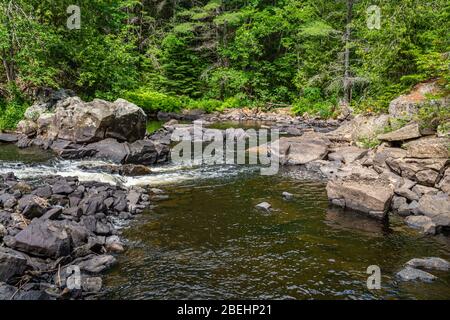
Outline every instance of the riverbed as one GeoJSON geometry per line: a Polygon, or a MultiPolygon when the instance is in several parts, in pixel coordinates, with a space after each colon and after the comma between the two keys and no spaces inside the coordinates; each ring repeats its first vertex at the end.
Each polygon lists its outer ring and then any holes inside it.
{"type": "Polygon", "coordinates": [[[342,211],[329,207],[325,190],[326,181],[295,168],[281,170],[276,176],[261,176],[258,166],[180,166],[169,164],[151,168],[153,172],[146,176],[129,178],[85,169],[90,166],[95,167],[104,163],[97,161],[68,161],[60,160],[41,150],[28,149],[22,150],[10,145],[0,145],[0,173],[12,171],[20,178],[36,180],[45,175],[79,176],[81,180],[93,180],[128,186],[135,185],[162,188],[170,198],[158,202],[130,223],[124,225],[123,234],[128,250],[118,256],[118,265],[105,275],[106,298],[113,299],[380,299],[450,299],[450,277],[448,273],[432,271],[439,278],[432,283],[414,282],[398,282],[395,275],[410,258],[435,256],[450,260],[450,241],[444,236],[428,237],[406,228],[399,218],[391,214],[389,223],[379,222],[356,213],[342,211]],[[366,284],[367,277],[366,270],[369,265],[379,265],[382,273],[381,290],[368,290],[366,284]],[[270,213],[258,211],[254,205],[264,201],[271,202],[273,209],[270,213]],[[285,190],[295,196],[291,201],[284,200],[281,195],[285,190]]]}

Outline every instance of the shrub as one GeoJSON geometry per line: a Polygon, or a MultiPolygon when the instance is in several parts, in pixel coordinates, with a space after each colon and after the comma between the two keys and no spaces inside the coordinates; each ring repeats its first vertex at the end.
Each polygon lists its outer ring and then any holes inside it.
{"type": "Polygon", "coordinates": [[[20,103],[16,101],[6,102],[0,103],[0,131],[10,129],[14,129],[19,121],[23,118],[25,112],[28,106],[28,105],[20,103]]]}
{"type": "Polygon", "coordinates": [[[171,112],[175,112],[179,111],[182,107],[182,101],[178,97],[170,96],[166,94],[144,88],[141,88],[133,91],[129,91],[124,94],[125,98],[126,99],[134,103],[148,112],[156,112],[160,111],[171,112]]]}
{"type": "Polygon", "coordinates": [[[321,91],[319,88],[314,88],[306,87],[303,92],[303,96],[295,101],[293,105],[292,110],[295,114],[303,115],[305,112],[312,115],[316,115],[322,118],[329,118],[333,116],[335,110],[335,106],[336,102],[332,99],[328,100],[323,99],[321,91]]]}

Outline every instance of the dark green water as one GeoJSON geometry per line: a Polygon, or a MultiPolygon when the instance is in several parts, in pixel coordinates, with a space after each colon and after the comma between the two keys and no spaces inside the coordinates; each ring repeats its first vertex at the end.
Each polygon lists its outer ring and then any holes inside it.
{"type": "Polygon", "coordinates": [[[294,180],[283,174],[273,177],[264,177],[256,173],[246,173],[239,176],[209,179],[164,187],[170,195],[170,199],[160,202],[157,208],[142,215],[123,234],[130,242],[128,251],[119,257],[119,265],[106,276],[106,284],[109,289],[108,298],[119,299],[377,299],[450,299],[450,273],[431,271],[440,278],[433,283],[396,283],[394,275],[410,258],[434,256],[450,259],[450,243],[446,237],[425,237],[403,226],[403,222],[393,219],[389,226],[353,213],[343,212],[328,207],[324,182],[294,180]],[[366,270],[369,265],[379,265],[382,271],[382,290],[369,291],[366,287],[366,270]],[[261,201],[269,201],[275,210],[267,215],[253,208],[261,201]],[[287,202],[280,196],[284,190],[295,194],[295,200],[287,202]]]}
{"type": "MultiPolygon", "coordinates": [[[[400,219],[392,216],[389,226],[357,214],[329,208],[325,190],[325,183],[317,180],[306,179],[296,171],[283,171],[275,176],[261,176],[258,171],[248,167],[180,167],[169,165],[153,169],[153,173],[140,182],[162,188],[170,195],[170,199],[159,202],[157,207],[137,217],[122,235],[128,242],[128,251],[118,256],[119,264],[105,276],[107,298],[120,299],[340,299],[450,299],[450,272],[430,271],[439,278],[432,283],[397,283],[394,276],[409,259],[432,256],[440,257],[450,261],[450,239],[444,236],[426,237],[406,227],[400,219]],[[366,287],[368,265],[378,265],[382,272],[382,290],[369,291],[366,287]],[[263,201],[271,203],[274,210],[269,214],[258,211],[253,206],[263,201]],[[284,201],[281,196],[282,191],[292,192],[296,198],[292,201],[284,201]]],[[[52,155],[37,149],[19,149],[11,145],[0,145],[0,173],[13,172],[21,178],[36,178],[47,174],[84,175],[77,163],[52,159],[52,155]]],[[[106,178],[109,174],[99,172],[95,179],[106,178]]],[[[129,183],[141,181],[130,179],[129,183]]]]}

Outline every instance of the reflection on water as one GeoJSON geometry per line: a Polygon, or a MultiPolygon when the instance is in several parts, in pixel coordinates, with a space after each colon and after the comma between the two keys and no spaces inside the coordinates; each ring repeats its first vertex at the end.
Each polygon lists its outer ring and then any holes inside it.
{"type": "Polygon", "coordinates": [[[106,277],[106,283],[110,291],[108,297],[116,299],[222,299],[244,298],[251,299],[312,299],[436,298],[450,299],[450,274],[434,272],[440,279],[432,284],[397,284],[393,276],[405,262],[414,257],[439,256],[446,259],[450,259],[450,250],[448,245],[403,229],[395,224],[391,227],[357,214],[338,211],[328,207],[324,183],[315,181],[300,181],[287,178],[282,174],[275,177],[265,177],[249,172],[238,175],[166,186],[170,199],[159,203],[157,208],[141,216],[123,233],[130,242],[130,249],[119,258],[120,264],[106,277]],[[366,289],[367,266],[378,264],[382,270],[382,291],[370,291],[366,289]],[[269,214],[264,214],[253,207],[261,201],[270,201],[274,210],[269,214]],[[281,196],[282,191],[292,192],[296,198],[291,201],[284,201],[281,196]]]}

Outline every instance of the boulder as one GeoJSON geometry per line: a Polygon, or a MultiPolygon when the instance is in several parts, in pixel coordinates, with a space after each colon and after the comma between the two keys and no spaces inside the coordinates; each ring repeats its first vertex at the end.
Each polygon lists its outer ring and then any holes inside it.
{"type": "Polygon", "coordinates": [[[377,218],[383,218],[390,206],[392,197],[394,196],[393,188],[388,182],[382,179],[366,178],[358,178],[352,176],[342,179],[335,179],[329,181],[326,188],[328,197],[331,201],[338,199],[344,204],[346,208],[366,213],[377,218]]]}
{"type": "Polygon", "coordinates": [[[83,291],[91,293],[97,293],[101,291],[102,287],[102,278],[100,277],[82,277],[81,286],[83,291]]]}
{"type": "Polygon", "coordinates": [[[18,141],[19,137],[17,134],[5,133],[0,133],[0,143],[16,143],[18,141]]]}
{"type": "Polygon", "coordinates": [[[394,118],[405,119],[412,119],[417,113],[420,108],[427,100],[426,95],[439,92],[440,89],[437,83],[433,81],[430,82],[420,83],[413,88],[409,94],[402,95],[392,101],[389,106],[389,115],[394,118]]]}
{"type": "Polygon", "coordinates": [[[436,226],[433,222],[431,218],[424,216],[409,216],[405,218],[405,222],[409,227],[417,229],[426,234],[434,235],[436,232],[436,226]]]}
{"type": "Polygon", "coordinates": [[[448,194],[443,193],[439,193],[435,195],[431,194],[426,194],[419,200],[418,211],[422,214],[428,217],[438,226],[450,227],[450,198],[448,194]]]}
{"type": "Polygon", "coordinates": [[[282,195],[283,199],[286,200],[292,200],[294,197],[294,195],[288,192],[283,192],[282,195]]]}
{"type": "Polygon", "coordinates": [[[129,153],[129,148],[127,143],[121,143],[116,140],[112,138],[108,138],[98,142],[90,144],[83,149],[88,150],[93,153],[93,158],[102,160],[111,161],[117,163],[123,163],[127,157],[129,153]]]}
{"type": "Polygon", "coordinates": [[[74,264],[78,265],[82,271],[92,274],[97,274],[103,272],[111,267],[117,263],[116,258],[110,255],[101,255],[97,256],[95,255],[91,255],[82,258],[78,260],[74,260],[74,264]]]}
{"type": "Polygon", "coordinates": [[[347,164],[351,163],[363,157],[368,153],[367,149],[360,148],[353,146],[349,146],[347,147],[343,147],[337,148],[332,151],[332,153],[328,154],[328,159],[332,161],[341,161],[347,164]]]}
{"type": "Polygon", "coordinates": [[[26,270],[27,266],[27,261],[26,257],[22,254],[11,249],[3,247],[0,247],[0,282],[7,282],[13,277],[17,275],[22,275],[25,270],[26,270]]]}
{"type": "Polygon", "coordinates": [[[441,189],[444,192],[448,194],[450,194],[450,168],[447,168],[442,179],[441,180],[437,185],[437,187],[441,189]]]}
{"type": "Polygon", "coordinates": [[[18,203],[18,208],[26,218],[31,219],[37,217],[39,217],[43,215],[47,209],[49,205],[47,200],[39,197],[35,195],[26,195],[20,199],[18,203]]]}
{"type": "Polygon", "coordinates": [[[425,137],[404,144],[403,147],[407,152],[407,157],[416,158],[439,158],[448,159],[450,156],[450,138],[425,137]]]}
{"type": "Polygon", "coordinates": [[[397,273],[396,275],[400,280],[405,281],[411,281],[418,280],[427,282],[435,280],[436,278],[435,276],[427,272],[417,269],[409,267],[406,267],[397,273]]]}
{"type": "Polygon", "coordinates": [[[71,246],[71,238],[64,229],[60,225],[54,224],[49,220],[34,219],[28,227],[20,232],[14,237],[15,241],[14,248],[21,251],[37,256],[56,258],[70,254],[71,246]]]}
{"type": "Polygon", "coordinates": [[[277,151],[273,144],[271,144],[270,151],[278,156],[280,163],[286,165],[302,165],[317,160],[324,159],[328,153],[329,140],[322,135],[315,133],[305,133],[304,135],[295,137],[283,137],[278,140],[279,146],[277,151]]]}
{"type": "MultiPolygon", "coordinates": [[[[36,105],[29,108],[25,113],[30,115],[28,120],[24,120],[28,124],[24,128],[32,127],[43,138],[47,138],[53,140],[57,138],[78,143],[93,143],[108,138],[113,138],[120,141],[125,141],[132,142],[144,138],[146,130],[146,116],[142,109],[133,104],[122,99],[118,99],[113,103],[97,99],[90,102],[83,102],[79,97],[68,97],[59,101],[51,111],[48,107],[43,107],[36,105]]],[[[19,131],[27,134],[26,130],[19,131]]]]}
{"type": "Polygon", "coordinates": [[[389,125],[389,115],[372,116],[358,115],[353,119],[343,123],[340,127],[335,130],[328,133],[326,135],[331,141],[342,142],[357,142],[363,139],[372,139],[376,138],[379,133],[383,132],[385,127],[389,125]]]}
{"type": "Polygon", "coordinates": [[[36,134],[38,128],[36,123],[30,120],[21,120],[17,125],[16,130],[18,133],[23,134],[27,136],[32,136],[36,134]]]}
{"type": "Polygon", "coordinates": [[[377,139],[383,141],[387,141],[391,142],[396,141],[403,141],[418,138],[422,136],[420,131],[419,128],[419,124],[417,123],[411,123],[401,128],[391,132],[383,134],[377,136],[377,139]]]}
{"type": "Polygon", "coordinates": [[[444,170],[446,164],[448,160],[436,158],[430,159],[404,158],[387,158],[386,163],[392,171],[402,176],[417,182],[424,185],[433,187],[436,183],[439,176],[444,170]]]}
{"type": "Polygon", "coordinates": [[[271,207],[271,205],[267,202],[264,202],[257,204],[255,207],[260,210],[266,211],[270,211],[271,207]]]}
{"type": "Polygon", "coordinates": [[[407,262],[406,265],[415,268],[436,269],[436,270],[447,271],[450,269],[450,263],[447,261],[441,258],[435,257],[431,257],[427,258],[422,258],[424,259],[416,258],[412,259],[407,262]]]}

